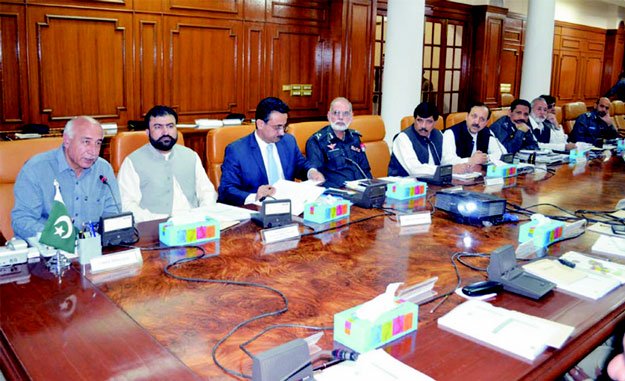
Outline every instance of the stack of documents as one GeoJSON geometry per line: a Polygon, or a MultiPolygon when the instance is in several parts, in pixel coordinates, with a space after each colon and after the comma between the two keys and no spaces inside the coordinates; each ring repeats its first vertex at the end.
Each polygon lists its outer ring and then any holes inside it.
{"type": "Polygon", "coordinates": [[[600,235],[596,242],[592,245],[592,252],[609,255],[625,256],[625,239],[616,236],[600,235]]]}
{"type": "MultiPolygon", "coordinates": [[[[614,289],[620,286],[621,281],[612,277],[606,275],[599,271],[593,271],[587,268],[592,268],[592,264],[588,261],[583,262],[587,270],[582,269],[583,265],[572,268],[552,259],[541,259],[522,266],[529,273],[538,276],[554,283],[557,285],[557,289],[580,296],[596,300],[602,297],[614,289]]],[[[590,260],[592,258],[586,257],[590,260]]]]}
{"type": "Polygon", "coordinates": [[[532,361],[548,347],[561,348],[572,332],[574,327],[566,325],[499,307],[495,307],[485,301],[470,300],[456,307],[438,320],[438,326],[463,336],[474,339],[495,349],[499,349],[516,356],[532,361]]]}

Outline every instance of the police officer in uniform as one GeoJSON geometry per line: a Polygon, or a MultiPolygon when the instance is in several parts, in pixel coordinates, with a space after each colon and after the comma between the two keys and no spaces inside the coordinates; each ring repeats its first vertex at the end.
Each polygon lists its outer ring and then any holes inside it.
{"type": "Polygon", "coordinates": [[[618,137],[618,133],[613,120],[609,113],[610,102],[608,98],[602,97],[596,101],[594,110],[584,113],[577,118],[572,131],[568,139],[570,143],[583,142],[595,144],[598,139],[613,139],[618,137]]]}
{"type": "Polygon", "coordinates": [[[360,132],[349,128],[353,116],[351,103],[346,98],[341,97],[333,99],[327,117],[330,124],[318,131],[309,138],[306,145],[306,155],[312,166],[316,168],[324,175],[326,180],[323,186],[338,188],[343,187],[345,181],[357,180],[366,177],[371,178],[370,166],[365,153],[365,148],[360,138],[360,132]]]}

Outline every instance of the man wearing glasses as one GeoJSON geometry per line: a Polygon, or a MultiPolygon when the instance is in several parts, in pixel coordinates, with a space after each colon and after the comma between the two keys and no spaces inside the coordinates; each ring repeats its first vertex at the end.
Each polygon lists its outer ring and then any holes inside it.
{"type": "Polygon", "coordinates": [[[360,141],[361,133],[355,130],[348,129],[353,117],[351,104],[346,98],[338,97],[331,102],[327,117],[330,124],[312,135],[308,140],[306,146],[307,157],[314,167],[318,168],[326,179],[324,186],[338,188],[343,186],[345,181],[361,179],[365,177],[371,178],[370,166],[366,156],[364,146],[360,141]]]}
{"type": "Polygon", "coordinates": [[[232,143],[226,147],[221,179],[218,193],[220,202],[238,206],[255,202],[275,194],[276,190],[272,185],[280,179],[292,180],[295,178],[306,179],[323,182],[325,177],[302,155],[297,146],[295,138],[290,134],[286,134],[289,106],[279,99],[274,97],[268,97],[260,101],[256,109],[256,128],[255,132],[232,143]]]}

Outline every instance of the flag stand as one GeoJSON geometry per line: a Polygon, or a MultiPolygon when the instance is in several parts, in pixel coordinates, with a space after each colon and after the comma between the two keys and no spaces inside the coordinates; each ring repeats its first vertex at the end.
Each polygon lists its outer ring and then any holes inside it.
{"type": "Polygon", "coordinates": [[[60,253],[60,250],[56,250],[56,255],[52,257],[47,261],[46,265],[49,271],[55,275],[60,277],[70,266],[71,262],[65,255],[60,253]]]}

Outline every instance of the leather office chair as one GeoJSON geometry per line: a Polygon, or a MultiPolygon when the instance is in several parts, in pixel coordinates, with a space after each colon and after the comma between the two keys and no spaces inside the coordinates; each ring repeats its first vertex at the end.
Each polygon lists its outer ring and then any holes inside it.
{"type": "MultiPolygon", "coordinates": [[[[414,116],[406,116],[401,119],[400,124],[400,130],[404,130],[408,127],[412,125],[413,125],[415,119],[414,116]]],[[[436,120],[434,127],[442,132],[445,128],[444,122],[442,116],[438,116],[440,117],[436,120]]]]}
{"type": "Polygon", "coordinates": [[[7,240],[13,237],[14,233],[11,227],[11,218],[10,214],[14,204],[14,196],[13,189],[16,178],[24,163],[33,156],[40,153],[57,148],[62,144],[63,137],[54,137],[52,138],[46,138],[26,140],[8,141],[4,141],[0,142],[0,201],[0,234],[7,240]]]}
{"type": "Polygon", "coordinates": [[[557,123],[561,125],[562,123],[563,118],[563,114],[562,107],[560,106],[555,106],[556,116],[557,123]]]}
{"type": "Polygon", "coordinates": [[[466,112],[455,112],[457,113],[452,113],[448,114],[445,120],[445,129],[451,128],[452,127],[457,124],[463,122],[461,121],[465,121],[468,113],[466,112]]]}
{"type": "MultiPolygon", "coordinates": [[[[128,155],[149,142],[148,136],[145,131],[127,131],[118,133],[111,138],[110,147],[110,162],[115,174],[117,174],[123,161],[128,155]]],[[[177,144],[184,145],[184,141],[183,134],[178,130],[178,135],[177,144]]]]}
{"type": "Polygon", "coordinates": [[[359,115],[354,117],[350,128],[359,131],[362,135],[361,140],[365,147],[365,152],[373,177],[384,177],[388,175],[388,164],[391,159],[391,152],[387,143],[383,140],[386,133],[384,126],[384,122],[379,115],[359,115]]]}
{"type": "Polygon", "coordinates": [[[570,134],[572,130],[575,123],[576,118],[583,113],[587,112],[587,108],[585,102],[571,102],[573,103],[568,103],[563,106],[563,121],[562,126],[566,134],[570,134]]]}
{"type": "Polygon", "coordinates": [[[316,132],[330,123],[326,121],[310,121],[308,122],[303,122],[290,124],[288,128],[288,133],[292,134],[295,138],[297,142],[298,147],[302,153],[302,154],[306,155],[305,149],[307,140],[316,132]]]}
{"type": "Polygon", "coordinates": [[[489,126],[499,119],[505,116],[508,116],[509,112],[509,108],[501,108],[503,109],[499,109],[491,110],[491,115],[487,124],[487,126],[489,126]]]}
{"type": "Polygon", "coordinates": [[[225,150],[227,145],[251,133],[255,130],[255,125],[249,124],[251,125],[243,125],[218,128],[209,130],[206,139],[207,175],[217,190],[221,176],[221,166],[224,160],[225,150]]]}
{"type": "Polygon", "coordinates": [[[386,133],[384,123],[381,117],[377,115],[360,115],[354,117],[350,128],[358,131],[362,134],[361,141],[365,144],[367,158],[370,165],[373,178],[384,177],[388,175],[388,166],[390,159],[390,150],[388,145],[384,139],[386,133]]]}
{"type": "Polygon", "coordinates": [[[613,113],[610,114],[613,118],[621,136],[625,135],[625,102],[618,100],[612,101],[613,113]]]}
{"type": "Polygon", "coordinates": [[[502,93],[501,96],[501,107],[509,107],[514,100],[515,99],[513,95],[508,93],[502,93]]]}

